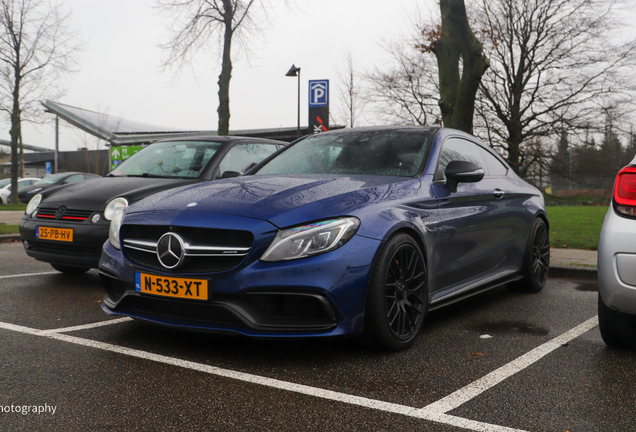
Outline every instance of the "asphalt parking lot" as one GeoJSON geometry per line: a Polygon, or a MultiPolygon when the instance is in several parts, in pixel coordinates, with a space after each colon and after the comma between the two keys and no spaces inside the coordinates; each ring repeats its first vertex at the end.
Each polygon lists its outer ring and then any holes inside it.
{"type": "Polygon", "coordinates": [[[38,430],[57,431],[92,430],[182,430],[451,431],[630,431],[636,426],[635,352],[608,349],[602,342],[596,322],[597,285],[594,280],[552,279],[542,293],[530,295],[508,291],[505,287],[431,313],[412,350],[398,353],[377,352],[351,340],[254,340],[180,331],[107,316],[99,309],[103,294],[96,270],[77,277],[67,277],[25,256],[20,243],[0,243],[0,430],[38,430]]]}

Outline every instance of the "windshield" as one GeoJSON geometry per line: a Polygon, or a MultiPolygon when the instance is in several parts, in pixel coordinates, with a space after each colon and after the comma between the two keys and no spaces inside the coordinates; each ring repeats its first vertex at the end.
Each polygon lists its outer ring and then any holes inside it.
{"type": "Polygon", "coordinates": [[[42,179],[35,183],[33,184],[35,185],[50,184],[55,184],[59,183],[65,179],[69,174],[67,173],[60,173],[58,174],[54,174],[46,177],[42,179]]]}
{"type": "Polygon", "coordinates": [[[137,176],[160,177],[191,178],[198,178],[205,167],[212,157],[221,147],[224,143],[201,141],[172,141],[153,144],[138,152],[122,163],[108,175],[113,176],[137,176]]]}
{"type": "Polygon", "coordinates": [[[9,184],[10,184],[11,180],[10,178],[8,179],[6,179],[0,180],[0,190],[9,184]]]}
{"type": "Polygon", "coordinates": [[[370,131],[348,132],[336,134],[319,134],[306,138],[291,146],[270,161],[258,171],[255,175],[274,174],[335,174],[401,176],[417,176],[425,154],[430,133],[426,131],[400,130],[388,130],[386,131],[370,131]]]}

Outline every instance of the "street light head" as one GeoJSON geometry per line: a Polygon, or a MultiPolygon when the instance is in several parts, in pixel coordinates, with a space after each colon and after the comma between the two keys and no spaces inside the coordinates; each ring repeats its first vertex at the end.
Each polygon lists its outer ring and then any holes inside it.
{"type": "Polygon", "coordinates": [[[300,72],[301,68],[294,65],[292,65],[292,66],[286,74],[286,76],[290,77],[294,77],[298,76],[297,73],[300,72]]]}

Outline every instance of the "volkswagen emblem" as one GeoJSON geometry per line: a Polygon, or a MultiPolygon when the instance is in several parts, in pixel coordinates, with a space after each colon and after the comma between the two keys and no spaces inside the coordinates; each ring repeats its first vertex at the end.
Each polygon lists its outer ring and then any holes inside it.
{"type": "Polygon", "coordinates": [[[55,219],[62,219],[66,212],[66,207],[64,206],[60,206],[56,211],[55,215],[55,219]]]}
{"type": "Polygon", "coordinates": [[[161,237],[157,245],[157,256],[159,261],[165,268],[170,269],[176,268],[178,266],[182,263],[185,253],[184,242],[180,236],[172,232],[168,232],[161,237]]]}

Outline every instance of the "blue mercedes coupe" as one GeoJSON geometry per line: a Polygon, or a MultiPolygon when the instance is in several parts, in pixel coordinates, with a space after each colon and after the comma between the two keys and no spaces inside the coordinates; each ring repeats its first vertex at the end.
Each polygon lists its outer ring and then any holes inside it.
{"type": "Polygon", "coordinates": [[[178,188],[152,195],[121,211],[112,219],[109,241],[105,243],[99,267],[106,294],[102,308],[111,315],[123,315],[164,325],[262,337],[325,337],[361,335],[381,349],[402,350],[413,344],[428,311],[505,284],[512,288],[538,293],[545,285],[549,264],[548,222],[542,194],[515,174],[498,154],[471,135],[456,130],[433,127],[404,126],[345,129],[308,136],[282,149],[239,177],[178,188]]]}

